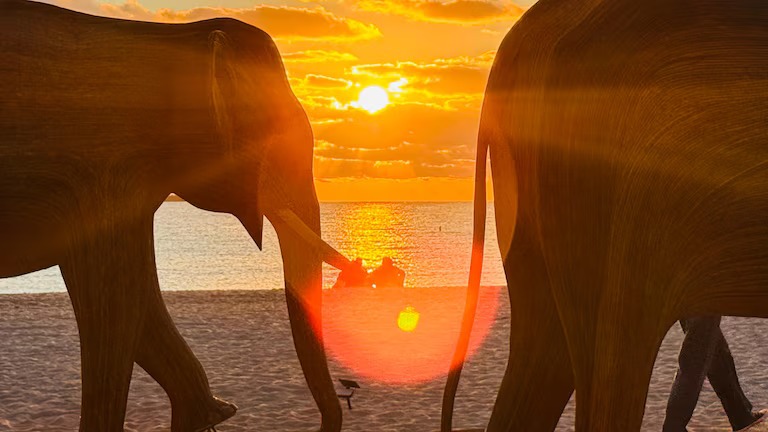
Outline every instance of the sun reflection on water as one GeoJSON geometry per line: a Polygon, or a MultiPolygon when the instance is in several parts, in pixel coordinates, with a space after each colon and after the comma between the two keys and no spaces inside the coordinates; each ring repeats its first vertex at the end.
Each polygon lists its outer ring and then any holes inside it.
{"type": "Polygon", "coordinates": [[[397,207],[386,203],[368,203],[363,205],[356,206],[339,215],[337,222],[343,235],[337,247],[350,258],[362,258],[366,268],[370,269],[379,266],[384,257],[392,258],[396,266],[406,271],[406,287],[409,283],[407,276],[414,268],[414,264],[411,260],[412,255],[404,253],[414,248],[412,237],[407,235],[403,227],[407,225],[406,214],[397,207]]]}
{"type": "MultiPolygon", "coordinates": [[[[392,257],[395,265],[406,272],[405,285],[409,287],[430,287],[465,286],[469,269],[472,232],[472,203],[322,203],[321,208],[323,239],[351,259],[358,257],[364,259],[366,268],[371,269],[380,265],[383,257],[392,257]]],[[[489,205],[488,210],[486,248],[483,276],[483,286],[503,285],[505,280],[494,229],[493,208],[489,205]]],[[[327,264],[324,268],[324,288],[331,288],[340,272],[327,264]]]]}

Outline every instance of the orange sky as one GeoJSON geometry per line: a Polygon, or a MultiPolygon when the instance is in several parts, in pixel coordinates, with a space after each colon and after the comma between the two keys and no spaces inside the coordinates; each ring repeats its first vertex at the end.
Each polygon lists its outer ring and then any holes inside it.
{"type": "Polygon", "coordinates": [[[221,16],[232,16],[264,29],[275,39],[281,52],[294,91],[303,104],[312,122],[315,136],[315,176],[320,201],[439,201],[470,200],[477,130],[484,86],[495,51],[507,30],[534,0],[516,2],[487,0],[329,0],[307,1],[191,0],[47,0],[54,4],[94,14],[150,21],[185,22],[221,16]],[[366,98],[360,98],[361,90],[371,86],[379,87],[366,98]]]}

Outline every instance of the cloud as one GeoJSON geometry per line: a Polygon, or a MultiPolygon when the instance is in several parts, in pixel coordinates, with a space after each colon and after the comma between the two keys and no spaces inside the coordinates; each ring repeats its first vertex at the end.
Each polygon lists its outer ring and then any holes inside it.
{"type": "MultiPolygon", "coordinates": [[[[421,177],[410,179],[362,178],[347,178],[319,179],[315,181],[318,197],[322,201],[363,201],[367,202],[376,201],[384,202],[401,201],[425,201],[429,202],[448,201],[472,201],[474,194],[474,178],[461,178],[421,177]]],[[[488,199],[492,200],[492,187],[488,182],[488,199]]]]}
{"type": "Polygon", "coordinates": [[[436,165],[425,163],[417,163],[402,160],[381,162],[329,158],[321,156],[315,156],[314,163],[314,175],[317,180],[324,181],[348,177],[379,179],[411,179],[437,177],[444,178],[471,178],[474,171],[474,161],[465,161],[460,164],[444,164],[436,165]]]}
{"type": "Polygon", "coordinates": [[[36,0],[42,3],[46,3],[81,12],[90,13],[97,13],[99,8],[98,3],[94,0],[36,0]]]}
{"type": "MultiPolygon", "coordinates": [[[[352,102],[357,100],[359,91],[369,85],[376,85],[386,88],[390,93],[390,101],[392,105],[407,103],[425,105],[446,110],[455,110],[468,108],[479,109],[483,96],[491,64],[495,55],[495,51],[489,51],[476,56],[466,56],[438,59],[428,62],[403,62],[357,65],[347,69],[336,79],[350,84],[345,87],[337,87],[333,92],[318,86],[310,86],[308,82],[297,80],[294,86],[297,96],[303,101],[311,101],[308,108],[312,119],[319,119],[314,111],[325,101],[327,107],[336,110],[346,110],[354,107],[352,102]]],[[[323,115],[334,115],[333,111],[324,110],[323,115]]],[[[344,114],[336,113],[337,117],[344,114]]]]}
{"type": "Polygon", "coordinates": [[[495,56],[495,51],[487,51],[474,56],[458,56],[422,62],[399,62],[348,66],[339,75],[307,73],[291,78],[292,85],[312,121],[316,140],[315,153],[315,175],[317,179],[331,180],[343,178],[386,179],[413,179],[427,177],[471,179],[474,171],[474,161],[480,110],[487,76],[495,56]],[[373,115],[354,106],[360,91],[368,85],[378,85],[390,91],[390,105],[373,115]]]}
{"type": "Polygon", "coordinates": [[[483,93],[494,54],[487,53],[474,58],[466,57],[447,59],[439,59],[429,63],[403,62],[360,65],[353,68],[352,73],[358,75],[366,75],[379,78],[396,80],[400,77],[405,77],[408,81],[407,88],[423,90],[435,93],[451,94],[462,93],[483,93]]]}
{"type": "Polygon", "coordinates": [[[396,148],[400,152],[404,152],[414,158],[423,150],[422,145],[429,145],[431,150],[452,149],[470,144],[474,148],[480,112],[472,110],[447,111],[437,107],[419,104],[408,103],[389,107],[373,115],[358,110],[350,111],[338,122],[315,128],[315,137],[343,148],[352,149],[374,149],[383,150],[396,148]]]}
{"type": "MultiPolygon", "coordinates": [[[[362,65],[347,68],[340,74],[333,76],[308,73],[292,77],[291,84],[309,116],[318,139],[331,143],[332,147],[325,150],[318,148],[318,154],[328,158],[380,161],[400,158],[419,162],[415,170],[426,169],[427,164],[436,165],[435,171],[448,173],[450,164],[456,159],[473,158],[478,119],[488,73],[494,57],[494,50],[475,55],[437,59],[425,62],[404,62],[362,65]],[[356,107],[360,91],[368,85],[381,86],[389,91],[390,105],[373,115],[356,107]],[[451,153],[449,158],[434,157],[427,161],[419,161],[419,154],[433,149],[418,146],[426,143],[435,144],[437,149],[451,153]],[[398,147],[397,152],[373,151],[369,149],[399,146],[404,142],[413,143],[411,147],[398,147]],[[457,142],[471,145],[456,153],[457,142]]],[[[336,163],[333,170],[322,172],[340,176],[351,164],[336,163]]],[[[456,172],[462,176],[468,172],[460,167],[456,172]]],[[[372,167],[365,172],[369,174],[379,171],[372,167]]]]}
{"type": "Polygon", "coordinates": [[[479,109],[483,96],[489,70],[495,55],[495,51],[488,51],[476,56],[463,56],[439,59],[427,62],[404,62],[358,65],[344,69],[341,74],[333,76],[314,74],[301,69],[289,68],[292,76],[291,81],[294,91],[304,105],[313,121],[323,121],[346,117],[346,111],[355,108],[352,102],[357,100],[361,89],[371,85],[381,86],[389,91],[391,105],[397,105],[407,103],[424,105],[446,110],[479,109]]]}
{"type": "Polygon", "coordinates": [[[295,52],[285,53],[282,56],[285,63],[311,63],[334,62],[354,62],[359,59],[353,54],[331,50],[307,50],[295,52]]]}
{"type": "Polygon", "coordinates": [[[307,8],[283,6],[259,5],[248,8],[201,7],[184,10],[176,10],[165,8],[151,11],[137,0],[127,0],[121,4],[98,3],[88,0],[49,0],[50,3],[83,11],[113,17],[137,20],[178,23],[202,20],[218,17],[232,17],[256,26],[267,32],[274,38],[296,40],[323,40],[344,41],[365,40],[381,37],[381,33],[376,26],[351,19],[338,16],[321,7],[307,8]]]}
{"type": "Polygon", "coordinates": [[[395,179],[427,177],[442,177],[463,178],[472,177],[479,115],[479,110],[446,111],[440,108],[418,104],[403,104],[390,107],[373,116],[360,111],[349,111],[346,117],[331,123],[315,125],[315,177],[329,179],[344,177],[386,178],[395,179]]]}
{"type": "Polygon", "coordinates": [[[309,74],[304,77],[303,84],[308,87],[321,88],[348,88],[353,84],[349,81],[344,79],[329,77],[321,75],[313,74],[309,74]]]}
{"type": "Polygon", "coordinates": [[[455,0],[451,1],[421,0],[362,0],[353,2],[358,8],[368,11],[400,15],[414,20],[472,25],[477,24],[486,24],[504,21],[516,21],[523,13],[524,9],[512,3],[487,0],[455,0]]]}
{"type": "Polygon", "coordinates": [[[345,178],[348,173],[355,177],[370,178],[403,179],[416,178],[417,176],[412,162],[403,160],[389,161],[384,162],[376,161],[366,161],[331,158],[320,156],[316,156],[314,162],[314,171],[316,178],[326,179],[339,178],[345,178]]]}

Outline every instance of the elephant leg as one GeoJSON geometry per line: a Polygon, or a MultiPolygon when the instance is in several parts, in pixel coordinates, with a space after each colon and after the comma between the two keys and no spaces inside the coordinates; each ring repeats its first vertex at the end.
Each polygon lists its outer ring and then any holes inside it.
{"type": "Polygon", "coordinates": [[[649,383],[658,349],[668,329],[674,321],[664,319],[658,314],[661,308],[655,307],[643,308],[640,300],[618,297],[624,307],[615,302],[609,306],[599,309],[595,330],[586,340],[587,344],[571,350],[576,386],[576,430],[580,432],[617,431],[633,432],[641,429],[649,383]]]}
{"type": "Polygon", "coordinates": [[[86,232],[73,233],[70,251],[60,266],[73,306],[80,334],[82,385],[82,399],[80,431],[118,432],[123,430],[127,399],[137,345],[142,330],[150,284],[155,274],[146,270],[152,262],[153,247],[151,233],[152,219],[148,216],[145,220],[120,226],[115,223],[103,222],[89,226],[86,232]]]}
{"type": "MultiPolygon", "coordinates": [[[[320,432],[337,432],[341,430],[342,418],[341,408],[327,367],[327,363],[302,361],[307,358],[319,358],[326,359],[320,329],[315,329],[310,322],[299,322],[295,319],[291,319],[291,324],[294,343],[306,381],[321,414],[321,427],[320,432]]],[[[286,299],[289,317],[304,316],[306,308],[314,308],[318,310],[312,315],[319,318],[320,308],[319,301],[308,303],[297,297],[293,292],[292,287],[288,286],[286,290],[286,299]]]]}
{"type": "Polygon", "coordinates": [[[200,363],[178,331],[164,304],[156,278],[154,278],[152,293],[147,306],[144,328],[140,338],[136,359],[136,363],[140,366],[161,385],[168,395],[172,406],[172,418],[171,431],[176,432],[198,431],[220,423],[235,414],[237,407],[214,397],[211,393],[206,373],[200,363]]]}
{"type": "Polygon", "coordinates": [[[518,230],[504,264],[508,284],[511,312],[509,359],[488,426],[487,431],[494,432],[531,431],[553,431],[574,389],[572,368],[564,334],[550,287],[544,261],[540,251],[526,235],[526,230],[518,230]],[[543,393],[547,397],[539,397],[543,393]]]}

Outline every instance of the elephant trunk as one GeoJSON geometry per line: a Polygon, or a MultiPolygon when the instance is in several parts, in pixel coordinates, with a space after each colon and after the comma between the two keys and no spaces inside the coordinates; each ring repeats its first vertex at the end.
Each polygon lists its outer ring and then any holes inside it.
{"type": "Polygon", "coordinates": [[[484,247],[486,212],[486,161],[488,150],[488,142],[481,138],[478,142],[476,158],[473,209],[473,235],[470,268],[466,302],[459,337],[448,375],[442,401],[441,422],[441,432],[451,432],[454,403],[460,377],[468,350],[471,332],[477,308],[482,271],[484,247]]]}
{"type": "Polygon", "coordinates": [[[274,225],[279,240],[283,261],[287,304],[295,348],[309,388],[321,412],[322,420],[321,432],[338,432],[341,428],[342,416],[341,409],[329,371],[322,336],[322,259],[317,250],[308,246],[303,234],[283,215],[287,213],[300,221],[306,231],[310,231],[315,236],[320,237],[320,220],[317,200],[313,199],[308,205],[302,205],[296,214],[286,211],[267,216],[274,225]]]}

